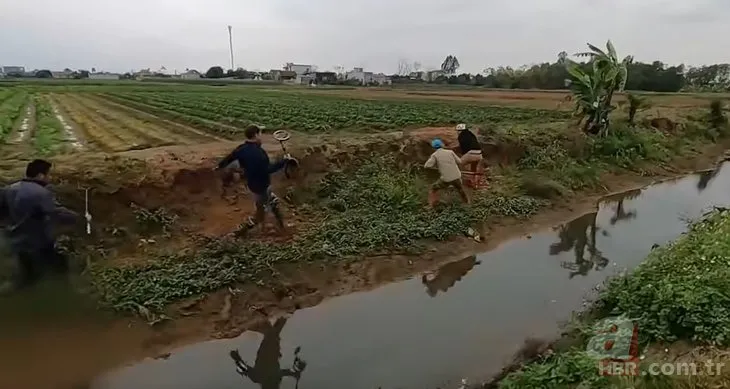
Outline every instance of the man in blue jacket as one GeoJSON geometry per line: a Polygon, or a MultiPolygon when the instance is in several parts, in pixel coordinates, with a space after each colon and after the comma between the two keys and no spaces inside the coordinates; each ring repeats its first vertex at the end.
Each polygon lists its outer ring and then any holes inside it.
{"type": "Polygon", "coordinates": [[[270,175],[284,168],[288,162],[287,157],[271,165],[268,155],[261,145],[261,129],[256,126],[250,126],[243,131],[246,138],[244,143],[239,146],[219,163],[217,169],[223,169],[236,162],[244,171],[248,188],[253,193],[256,206],[255,218],[249,217],[247,225],[249,230],[264,221],[266,209],[269,209],[274,215],[280,230],[284,232],[285,228],[282,214],[279,208],[279,198],[272,192],[270,175]]]}
{"type": "Polygon", "coordinates": [[[62,273],[68,270],[67,259],[56,250],[55,241],[52,230],[54,221],[64,224],[74,224],[78,219],[78,215],[74,212],[57,204],[53,193],[47,188],[50,178],[51,163],[44,160],[34,160],[26,167],[26,178],[7,186],[0,191],[0,219],[7,220],[5,235],[9,243],[10,248],[18,263],[18,274],[12,286],[16,288],[26,287],[38,280],[42,270],[48,269],[62,273]]]}

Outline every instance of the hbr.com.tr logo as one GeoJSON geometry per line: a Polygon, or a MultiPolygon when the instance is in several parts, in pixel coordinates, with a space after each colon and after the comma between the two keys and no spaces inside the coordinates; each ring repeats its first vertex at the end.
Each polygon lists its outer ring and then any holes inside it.
{"type": "Polygon", "coordinates": [[[596,335],[591,338],[586,348],[586,353],[599,361],[599,374],[608,376],[621,375],[634,376],[639,374],[639,356],[638,325],[632,320],[623,316],[602,320],[594,327],[596,335]]]}

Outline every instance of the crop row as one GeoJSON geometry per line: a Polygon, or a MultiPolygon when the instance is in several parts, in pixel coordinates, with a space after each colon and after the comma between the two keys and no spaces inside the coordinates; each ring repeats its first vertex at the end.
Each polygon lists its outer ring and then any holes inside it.
{"type": "Polygon", "coordinates": [[[479,124],[483,123],[520,122],[535,120],[565,119],[567,114],[563,112],[522,108],[489,106],[444,102],[406,101],[377,101],[281,92],[252,90],[238,93],[180,92],[170,93],[160,92],[111,93],[111,95],[166,110],[178,112],[241,127],[251,123],[263,125],[272,129],[284,128],[309,132],[337,130],[384,130],[416,126],[430,126],[452,124],[462,122],[479,124]]]}
{"type": "Polygon", "coordinates": [[[102,117],[96,112],[84,106],[74,99],[70,98],[68,94],[58,96],[57,101],[60,108],[67,113],[72,122],[76,123],[83,131],[85,138],[94,146],[104,151],[125,151],[125,150],[146,148],[150,147],[149,141],[143,137],[138,133],[134,133],[122,130],[117,124],[109,121],[102,117]]]}
{"type": "Polygon", "coordinates": [[[156,107],[137,101],[118,96],[113,96],[106,94],[95,94],[97,98],[104,100],[106,104],[114,105],[116,109],[123,110],[133,115],[148,115],[157,120],[167,120],[169,125],[176,127],[186,127],[186,131],[198,133],[208,140],[224,140],[240,133],[238,128],[205,119],[198,116],[188,115],[184,113],[167,109],[163,107],[156,107]],[[181,123],[189,124],[195,127],[188,127],[181,123]],[[220,138],[212,134],[223,136],[220,138]]]}
{"type": "Polygon", "coordinates": [[[34,99],[35,113],[35,130],[33,134],[33,146],[39,154],[44,155],[50,154],[58,150],[63,145],[64,139],[64,128],[54,113],[53,109],[46,96],[35,95],[34,99]]]}
{"type": "Polygon", "coordinates": [[[10,92],[10,96],[1,103],[0,104],[0,142],[3,142],[13,129],[17,119],[24,112],[23,108],[27,105],[28,95],[24,92],[10,92]]]}

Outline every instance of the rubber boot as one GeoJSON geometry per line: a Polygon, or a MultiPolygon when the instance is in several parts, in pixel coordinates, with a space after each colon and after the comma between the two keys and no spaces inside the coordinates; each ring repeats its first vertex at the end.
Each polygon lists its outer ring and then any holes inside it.
{"type": "Polygon", "coordinates": [[[428,198],[429,207],[434,208],[438,202],[439,199],[438,192],[432,189],[429,191],[428,198]]]}

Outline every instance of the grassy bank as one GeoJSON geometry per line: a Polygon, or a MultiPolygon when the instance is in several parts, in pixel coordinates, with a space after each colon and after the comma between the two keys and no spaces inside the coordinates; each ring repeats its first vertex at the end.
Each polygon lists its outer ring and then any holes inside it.
{"type": "Polygon", "coordinates": [[[667,246],[654,250],[642,265],[629,275],[612,279],[600,295],[596,307],[597,313],[590,321],[581,324],[583,329],[577,345],[537,361],[508,376],[499,383],[499,388],[616,388],[720,388],[730,386],[730,368],[715,371],[712,375],[702,369],[708,359],[715,363],[726,362],[729,356],[721,349],[730,345],[730,266],[730,211],[721,209],[714,211],[692,225],[689,232],[667,246]],[[639,371],[649,372],[649,364],[667,361],[698,364],[698,375],[640,375],[636,377],[608,377],[599,375],[598,362],[586,352],[587,340],[595,334],[601,319],[622,315],[631,319],[638,325],[640,348],[643,355],[639,371]]]}
{"type": "Polygon", "coordinates": [[[288,244],[229,239],[206,241],[194,252],[178,253],[131,265],[109,265],[103,261],[96,261],[90,269],[91,279],[103,302],[117,309],[135,309],[141,306],[160,309],[173,302],[239,282],[262,283],[276,273],[276,264],[310,262],[328,263],[396,251],[412,253],[419,252],[430,241],[440,241],[465,234],[468,229],[506,217],[529,217],[558,198],[569,198],[586,189],[599,188],[601,175],[610,171],[644,174],[644,169],[670,163],[673,157],[691,158],[691,154],[725,136],[725,132],[713,128],[702,114],[673,133],[617,123],[607,137],[586,137],[568,123],[554,123],[542,126],[506,125],[485,128],[484,142],[513,148],[508,154],[515,157],[510,165],[492,168],[489,189],[475,194],[472,206],[463,206],[455,197],[434,211],[425,208],[428,184],[436,176],[427,176],[421,165],[424,161],[411,159],[404,168],[403,161],[407,156],[382,155],[352,162],[344,171],[333,172],[314,187],[301,189],[293,208],[311,222],[288,244]]]}

